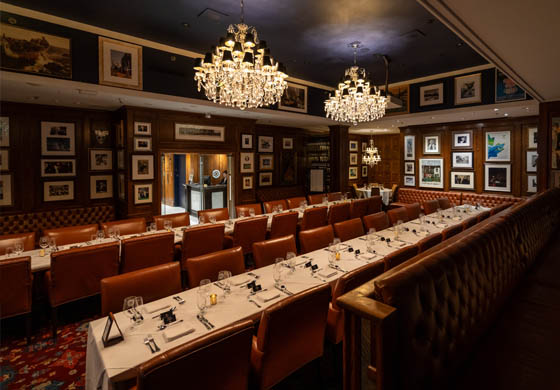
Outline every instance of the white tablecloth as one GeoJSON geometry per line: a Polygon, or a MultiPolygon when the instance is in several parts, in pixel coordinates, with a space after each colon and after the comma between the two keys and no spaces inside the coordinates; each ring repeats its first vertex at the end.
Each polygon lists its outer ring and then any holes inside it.
{"type": "MultiPolygon", "coordinates": [[[[389,205],[391,198],[392,194],[392,190],[388,189],[380,189],[380,195],[384,204],[389,205]]],[[[371,189],[368,189],[364,187],[357,189],[358,194],[360,197],[367,198],[371,197],[371,189]]]]}

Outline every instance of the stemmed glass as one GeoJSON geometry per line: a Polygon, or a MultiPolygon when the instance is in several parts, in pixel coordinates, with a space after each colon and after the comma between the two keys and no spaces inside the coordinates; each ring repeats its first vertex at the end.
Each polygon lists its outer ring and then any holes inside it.
{"type": "Polygon", "coordinates": [[[116,234],[115,229],[114,227],[109,227],[107,231],[110,238],[114,239],[116,238],[116,234]]]}
{"type": "Polygon", "coordinates": [[[322,201],[322,203],[327,204],[328,202],[328,198],[327,196],[323,196],[322,201]]]}
{"type": "Polygon", "coordinates": [[[18,242],[14,244],[14,252],[17,257],[23,253],[23,244],[20,242],[18,242]]]}
{"type": "Polygon", "coordinates": [[[282,277],[283,259],[281,258],[276,258],[275,261],[273,268],[273,277],[275,282],[275,286],[279,288],[280,284],[282,277]]]}
{"type": "Polygon", "coordinates": [[[278,205],[278,212],[283,212],[283,206],[282,205],[278,205]]]}
{"type": "Polygon", "coordinates": [[[130,330],[134,330],[135,327],[141,324],[143,320],[141,315],[139,314],[138,309],[139,306],[143,305],[143,298],[139,296],[129,296],[124,299],[123,306],[123,311],[127,317],[133,321],[133,325],[130,328],[130,330]]]}
{"type": "Polygon", "coordinates": [[[170,220],[164,220],[163,225],[164,229],[168,231],[171,231],[172,227],[172,221],[170,220]]]}
{"type": "Polygon", "coordinates": [[[40,238],[39,243],[41,249],[46,250],[49,246],[49,238],[46,236],[44,236],[40,238]]]}
{"type": "Polygon", "coordinates": [[[332,243],[329,245],[329,249],[328,260],[330,265],[334,267],[335,267],[336,257],[336,251],[334,243],[332,243]]]}
{"type": "Polygon", "coordinates": [[[206,220],[204,216],[199,216],[199,224],[203,224],[206,223],[206,220]]]}
{"type": "Polygon", "coordinates": [[[372,253],[373,253],[375,244],[375,235],[376,229],[374,228],[370,228],[367,235],[366,240],[366,247],[367,252],[372,253]]]}
{"type": "Polygon", "coordinates": [[[442,222],[444,218],[443,215],[442,210],[443,209],[439,208],[437,210],[437,215],[440,222],[442,222]]]}
{"type": "Polygon", "coordinates": [[[105,236],[103,230],[98,230],[96,236],[98,241],[99,241],[103,240],[105,236]]]}
{"type": "Polygon", "coordinates": [[[254,217],[255,215],[255,211],[252,207],[250,210],[249,208],[249,213],[250,217],[254,217]]]}
{"type": "Polygon", "coordinates": [[[288,265],[291,270],[291,273],[295,272],[295,262],[296,254],[293,252],[287,252],[286,257],[286,261],[288,265]]]}
{"type": "Polygon", "coordinates": [[[242,209],[239,213],[238,217],[240,218],[244,218],[245,216],[245,211],[243,210],[242,209]]]}
{"type": "Polygon", "coordinates": [[[48,243],[49,248],[50,252],[50,253],[54,253],[57,249],[56,240],[53,238],[49,238],[48,243]]]}
{"type": "Polygon", "coordinates": [[[148,232],[149,232],[155,233],[157,231],[157,227],[156,223],[152,222],[152,224],[151,222],[148,228],[148,232]]]}
{"type": "Polygon", "coordinates": [[[218,276],[218,281],[220,282],[224,289],[224,298],[231,293],[230,279],[229,279],[232,275],[233,274],[229,271],[225,270],[223,271],[219,271],[218,276]]]}
{"type": "Polygon", "coordinates": [[[215,224],[216,222],[216,218],[215,216],[211,216],[209,217],[210,223],[215,224]]]}
{"type": "Polygon", "coordinates": [[[207,301],[210,281],[209,279],[201,279],[199,287],[197,291],[197,305],[200,311],[200,315],[204,314],[208,305],[207,301]]]}

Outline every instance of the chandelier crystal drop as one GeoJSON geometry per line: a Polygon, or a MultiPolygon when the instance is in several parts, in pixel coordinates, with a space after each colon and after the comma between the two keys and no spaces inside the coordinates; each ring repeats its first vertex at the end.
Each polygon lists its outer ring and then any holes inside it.
{"type": "Polygon", "coordinates": [[[226,37],[221,38],[217,47],[213,46],[211,52],[206,54],[204,59],[197,59],[194,66],[195,74],[194,78],[197,82],[199,92],[203,86],[208,99],[214,102],[228,106],[236,107],[242,110],[275,104],[280,100],[287,86],[285,67],[271,57],[265,41],[259,40],[257,32],[255,28],[244,23],[243,0],[241,0],[241,23],[228,26],[226,37]]]}
{"type": "Polygon", "coordinates": [[[366,164],[370,167],[372,167],[376,165],[381,161],[381,157],[376,146],[374,144],[373,137],[370,137],[369,143],[365,151],[362,156],[362,164],[366,164]]]}

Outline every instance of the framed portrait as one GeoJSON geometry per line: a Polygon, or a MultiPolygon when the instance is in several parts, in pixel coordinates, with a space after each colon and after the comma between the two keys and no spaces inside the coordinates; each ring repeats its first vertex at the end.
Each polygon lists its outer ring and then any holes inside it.
{"type": "Polygon", "coordinates": [[[112,150],[98,149],[90,149],[90,170],[94,171],[103,170],[113,170],[112,155],[112,150]]]}
{"type": "Polygon", "coordinates": [[[537,151],[527,151],[526,154],[526,171],[529,172],[537,172],[538,155],[537,151]]]}
{"type": "Polygon", "coordinates": [[[99,36],[98,38],[99,50],[99,83],[105,85],[142,90],[142,47],[140,46],[99,36]]]}
{"type": "Polygon", "coordinates": [[[113,175],[95,175],[90,177],[90,199],[96,199],[113,198],[113,175]]]}
{"type": "Polygon", "coordinates": [[[0,206],[12,206],[12,200],[13,196],[12,191],[12,174],[0,174],[0,206]]]}
{"type": "Polygon", "coordinates": [[[443,104],[443,83],[437,83],[439,84],[434,84],[420,87],[419,91],[420,95],[420,101],[419,106],[428,106],[432,105],[443,104]]]}
{"type": "Polygon", "coordinates": [[[102,126],[97,126],[93,125],[90,136],[90,146],[97,148],[110,148],[111,144],[110,131],[102,126]]]}
{"type": "Polygon", "coordinates": [[[41,159],[41,177],[67,177],[76,176],[76,159],[41,159]]]}
{"type": "Polygon", "coordinates": [[[192,124],[185,124],[175,123],[175,140],[186,141],[201,141],[220,142],[224,142],[225,138],[225,127],[221,126],[207,126],[192,124]]]}
{"type": "Polygon", "coordinates": [[[450,187],[453,189],[459,189],[474,190],[474,172],[456,172],[452,171],[450,179],[450,187]]]}
{"type": "Polygon", "coordinates": [[[486,161],[510,161],[510,151],[511,147],[510,140],[510,131],[502,131],[494,132],[490,131],[485,133],[485,141],[486,161]]]}
{"type": "Polygon", "coordinates": [[[151,136],[152,132],[151,123],[147,122],[134,122],[134,135],[151,136]]]}
{"type": "Polygon", "coordinates": [[[132,155],[132,180],[150,180],[154,178],[154,155],[132,155]]]}
{"type": "Polygon", "coordinates": [[[21,28],[10,24],[1,23],[2,34],[7,46],[11,50],[2,50],[1,54],[0,63],[2,68],[13,71],[70,79],[72,78],[72,67],[71,40],[67,38],[21,28]]]}
{"type": "Polygon", "coordinates": [[[405,175],[414,175],[415,171],[414,162],[405,162],[405,175]]]}
{"type": "Polygon", "coordinates": [[[511,165],[509,164],[496,164],[487,163],[485,166],[485,191],[511,192],[511,177],[510,173],[511,165]]]}
{"type": "Polygon", "coordinates": [[[265,153],[272,153],[274,150],[274,138],[271,136],[258,136],[258,152],[265,153]]]}
{"type": "Polygon", "coordinates": [[[134,185],[134,204],[141,204],[152,203],[152,185],[151,183],[149,184],[138,184],[134,185]]]}
{"type": "Polygon", "coordinates": [[[425,159],[419,159],[419,186],[429,188],[443,188],[444,184],[443,180],[444,176],[443,158],[427,158],[425,159]]]}
{"type": "Polygon", "coordinates": [[[10,145],[9,134],[10,136],[9,125],[9,117],[5,116],[1,116],[3,117],[0,117],[0,147],[9,147],[10,145]]]}
{"type": "Polygon", "coordinates": [[[152,151],[152,138],[150,137],[134,137],[134,151],[137,152],[148,152],[152,151]]]}
{"type": "Polygon", "coordinates": [[[118,169],[125,169],[125,151],[121,149],[120,149],[118,150],[117,151],[117,165],[118,169]]]}
{"type": "Polygon", "coordinates": [[[537,176],[535,175],[528,175],[527,178],[528,179],[527,190],[528,193],[536,193],[537,191],[537,176]]]}
{"type": "Polygon", "coordinates": [[[272,170],[273,168],[273,155],[271,154],[261,154],[263,155],[259,155],[259,169],[262,170],[272,170]]]}
{"type": "Polygon", "coordinates": [[[350,153],[350,165],[357,165],[358,161],[358,154],[356,153],[350,153]]]}
{"type": "Polygon", "coordinates": [[[415,185],[415,176],[410,176],[406,175],[408,176],[404,176],[404,185],[406,186],[410,186],[414,187],[415,185]]]}
{"type": "Polygon", "coordinates": [[[352,180],[358,179],[358,167],[349,167],[349,179],[352,180]]]}
{"type": "Polygon", "coordinates": [[[426,135],[423,137],[424,143],[424,154],[440,154],[440,136],[438,135],[426,135]]]}
{"type": "Polygon", "coordinates": [[[74,200],[74,181],[49,181],[44,183],[44,195],[43,200],[46,202],[57,201],[70,200],[74,200]]]}
{"type": "Polygon", "coordinates": [[[253,189],[253,176],[243,176],[242,181],[242,189],[245,190],[253,189]]]}
{"type": "Polygon", "coordinates": [[[405,135],[404,138],[404,152],[405,160],[415,160],[415,136],[413,135],[405,135]]]}
{"type": "Polygon", "coordinates": [[[473,152],[452,152],[452,168],[461,168],[472,169],[473,167],[473,152]]]}
{"type": "Polygon", "coordinates": [[[280,159],[279,184],[284,185],[293,185],[297,184],[297,153],[293,150],[283,150],[280,155],[280,159]]]}
{"type": "Polygon", "coordinates": [[[366,151],[368,143],[367,142],[363,142],[361,143],[362,147],[361,150],[363,154],[366,151]]]}
{"type": "Polygon", "coordinates": [[[283,149],[287,149],[289,150],[293,149],[293,138],[283,138],[283,149]]]}
{"type": "Polygon", "coordinates": [[[353,151],[357,152],[358,150],[358,141],[351,140],[350,142],[349,140],[349,151],[353,151]]]}
{"type": "Polygon", "coordinates": [[[246,152],[248,153],[240,153],[240,172],[243,173],[253,173],[254,171],[254,153],[250,153],[246,152]]]}
{"type": "Polygon", "coordinates": [[[0,150],[0,171],[10,170],[9,169],[9,150],[0,150]]]}
{"type": "Polygon", "coordinates": [[[535,126],[534,128],[528,128],[528,148],[531,149],[536,149],[538,145],[538,130],[535,126]]]}
{"type": "Polygon", "coordinates": [[[551,156],[551,168],[556,169],[560,168],[560,117],[553,117],[551,121],[551,135],[552,139],[551,146],[552,151],[551,156]]]}
{"type": "Polygon", "coordinates": [[[464,131],[456,131],[452,132],[452,149],[472,149],[473,131],[471,130],[464,131]]]}
{"type": "Polygon", "coordinates": [[[455,77],[455,105],[459,105],[475,103],[481,103],[481,73],[473,74],[459,77],[455,77]]]}
{"type": "Polygon", "coordinates": [[[511,101],[526,100],[526,92],[520,87],[510,78],[507,75],[496,68],[495,71],[495,102],[497,103],[511,101]]]}
{"type": "Polygon", "coordinates": [[[259,173],[259,186],[262,187],[267,186],[271,186],[272,184],[272,172],[263,172],[259,173]]]}
{"type": "Polygon", "coordinates": [[[49,122],[41,122],[42,155],[49,156],[47,155],[60,156],[71,156],[75,155],[75,123],[49,122]]]}
{"type": "Polygon", "coordinates": [[[361,174],[362,178],[368,176],[368,167],[367,165],[363,165],[361,168],[361,174]]]}
{"type": "Polygon", "coordinates": [[[285,90],[282,96],[278,105],[278,108],[282,110],[294,111],[295,112],[307,113],[307,86],[292,83],[288,82],[287,88],[285,90]]]}
{"type": "Polygon", "coordinates": [[[124,173],[119,173],[118,176],[118,195],[119,199],[124,200],[125,200],[125,177],[124,173]]]}
{"type": "Polygon", "coordinates": [[[241,148],[244,149],[252,149],[253,147],[253,135],[251,134],[241,134],[241,148]]]}

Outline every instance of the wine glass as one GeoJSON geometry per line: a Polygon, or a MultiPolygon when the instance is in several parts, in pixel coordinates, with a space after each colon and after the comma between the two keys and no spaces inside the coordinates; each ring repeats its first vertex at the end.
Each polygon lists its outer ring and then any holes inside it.
{"type": "Polygon", "coordinates": [[[97,233],[97,240],[100,241],[105,238],[104,231],[102,230],[98,230],[97,233]]]}
{"type": "Polygon", "coordinates": [[[286,259],[287,263],[290,268],[292,273],[295,272],[295,262],[296,254],[293,252],[287,252],[286,255],[286,259]]]}
{"type": "Polygon", "coordinates": [[[116,238],[115,235],[115,229],[114,227],[110,227],[107,229],[108,235],[109,237],[114,239],[116,238]]]}
{"type": "Polygon", "coordinates": [[[203,224],[207,222],[206,221],[205,216],[201,215],[200,217],[199,215],[199,224],[203,224]]]}
{"type": "Polygon", "coordinates": [[[239,218],[244,218],[245,216],[245,211],[243,210],[242,209],[239,213],[239,218]]]}
{"type": "Polygon", "coordinates": [[[340,252],[341,241],[340,238],[334,238],[333,242],[334,248],[336,253],[340,252]]]}
{"type": "Polygon", "coordinates": [[[221,284],[224,289],[224,299],[226,294],[227,296],[231,291],[230,286],[230,282],[229,278],[231,277],[231,272],[226,270],[222,271],[219,271],[218,276],[218,280],[221,284]]]}
{"type": "Polygon", "coordinates": [[[49,238],[46,236],[44,236],[40,238],[39,243],[41,249],[46,250],[48,248],[49,244],[49,238]]]}
{"type": "Polygon", "coordinates": [[[117,227],[114,228],[115,234],[115,238],[117,238],[117,240],[120,236],[120,229],[117,227]]]}
{"type": "Polygon", "coordinates": [[[394,228],[394,233],[395,239],[398,239],[400,231],[401,231],[403,221],[402,220],[398,220],[394,228]]]}
{"type": "Polygon", "coordinates": [[[5,252],[7,257],[12,257],[10,256],[14,255],[15,250],[14,247],[7,247],[5,252]]]}
{"type": "Polygon", "coordinates": [[[282,277],[282,271],[283,265],[282,263],[284,259],[278,257],[275,261],[273,268],[273,277],[275,282],[275,286],[279,288],[280,284],[282,277]]]}
{"type": "Polygon", "coordinates": [[[163,226],[165,230],[170,231],[171,231],[172,227],[172,221],[170,220],[164,220],[163,222],[163,226]]]}
{"type": "Polygon", "coordinates": [[[328,202],[328,198],[327,196],[323,196],[322,199],[322,203],[327,204],[328,202]]]}
{"type": "Polygon", "coordinates": [[[424,226],[425,222],[425,214],[423,213],[419,213],[419,214],[418,218],[421,225],[424,226]]]}
{"type": "Polygon", "coordinates": [[[329,263],[331,266],[335,266],[336,258],[336,253],[335,247],[333,243],[331,243],[329,249],[328,259],[329,263]]]}
{"type": "Polygon", "coordinates": [[[153,223],[150,223],[149,227],[150,226],[151,233],[152,232],[156,232],[157,230],[157,226],[155,222],[151,222],[153,223]]]}
{"type": "Polygon", "coordinates": [[[249,208],[249,213],[250,217],[255,217],[255,211],[252,207],[250,210],[249,208]]]}
{"type": "Polygon", "coordinates": [[[55,252],[57,249],[56,240],[53,238],[49,238],[48,244],[50,252],[51,253],[55,252]]]}
{"type": "Polygon", "coordinates": [[[197,305],[199,309],[199,314],[202,315],[205,313],[205,310],[207,306],[207,293],[204,288],[199,288],[197,291],[197,305]]]}
{"type": "Polygon", "coordinates": [[[212,215],[212,216],[209,217],[210,223],[215,224],[216,222],[216,217],[212,215]]]}
{"type": "Polygon", "coordinates": [[[126,316],[132,321],[133,321],[133,325],[131,325],[130,330],[134,330],[136,326],[142,322],[141,317],[138,313],[136,308],[137,308],[137,296],[129,296],[124,299],[123,306],[123,311],[126,316]]]}
{"type": "Polygon", "coordinates": [[[440,208],[438,208],[437,211],[437,215],[439,220],[442,221],[443,219],[442,209],[440,208]]]}
{"type": "Polygon", "coordinates": [[[202,279],[199,284],[200,288],[207,292],[209,291],[210,287],[211,280],[209,279],[202,279]]]}
{"type": "Polygon", "coordinates": [[[23,244],[20,242],[18,242],[14,244],[14,252],[17,257],[23,253],[23,244]]]}

